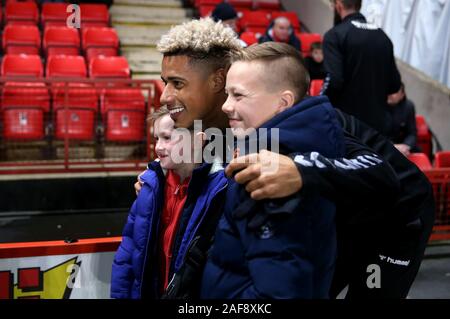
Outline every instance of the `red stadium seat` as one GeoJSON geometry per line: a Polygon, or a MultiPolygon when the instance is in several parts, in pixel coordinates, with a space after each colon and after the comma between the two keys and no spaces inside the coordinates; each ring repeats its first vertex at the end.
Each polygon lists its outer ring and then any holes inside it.
{"type": "Polygon", "coordinates": [[[252,10],[245,8],[237,8],[236,11],[238,18],[239,19],[240,19],[246,14],[249,12],[252,12],[252,10]]]}
{"type": "Polygon", "coordinates": [[[255,4],[256,8],[260,10],[262,9],[276,11],[280,10],[281,5],[279,0],[255,0],[255,4]]]}
{"type": "Polygon", "coordinates": [[[145,132],[145,113],[143,112],[131,110],[117,110],[113,111],[108,111],[106,114],[106,131],[105,136],[107,141],[139,141],[143,140],[145,132]]]}
{"type": "Polygon", "coordinates": [[[249,12],[251,12],[251,10],[246,8],[237,8],[236,10],[238,18],[236,25],[237,25],[238,32],[244,31],[244,27],[241,24],[241,18],[246,14],[249,12]]]}
{"type": "Polygon", "coordinates": [[[145,99],[140,89],[133,89],[109,89],[104,92],[101,99],[101,110],[106,126],[105,136],[107,141],[139,141],[144,138],[145,130],[145,99]]]}
{"type": "Polygon", "coordinates": [[[2,90],[1,99],[2,109],[11,108],[36,108],[41,109],[45,112],[50,112],[50,98],[48,90],[45,83],[39,82],[7,82],[2,90]]]}
{"type": "Polygon", "coordinates": [[[79,35],[78,31],[74,28],[65,27],[59,26],[49,26],[45,28],[44,34],[43,47],[46,53],[47,57],[51,55],[79,55],[80,41],[79,35]]]}
{"type": "Polygon", "coordinates": [[[140,89],[127,88],[125,89],[107,89],[101,96],[101,113],[104,115],[107,111],[118,110],[133,110],[145,112],[145,98],[142,93],[140,89]]]}
{"type": "Polygon", "coordinates": [[[253,0],[228,0],[228,3],[232,5],[235,8],[245,8],[252,9],[253,7],[253,0]]]}
{"type": "MultiPolygon", "coordinates": [[[[450,178],[448,177],[447,176],[447,181],[443,183],[441,187],[442,197],[440,198],[444,207],[443,206],[443,211],[445,211],[447,216],[450,216],[450,178]]],[[[440,151],[435,154],[435,167],[440,168],[450,168],[450,151],[440,151]]],[[[438,205],[438,202],[435,204],[438,205]]]]}
{"type": "Polygon", "coordinates": [[[303,54],[305,57],[310,55],[311,45],[316,42],[322,42],[322,38],[320,34],[310,33],[296,33],[297,37],[300,39],[301,43],[301,50],[303,54]]]}
{"type": "Polygon", "coordinates": [[[68,87],[66,88],[63,83],[55,83],[52,87],[53,109],[56,110],[60,109],[65,108],[67,103],[67,108],[74,109],[88,109],[97,112],[98,104],[98,96],[95,88],[88,84],[82,83],[69,83],[68,87]]]}
{"type": "Polygon", "coordinates": [[[44,27],[49,26],[67,26],[66,21],[68,17],[71,13],[66,11],[67,9],[67,4],[63,3],[49,3],[47,2],[42,4],[41,22],[44,27]]]}
{"type": "MultiPolygon", "coordinates": [[[[46,112],[50,111],[50,98],[45,83],[39,82],[6,82],[1,95],[1,100],[2,108],[39,108],[46,112]]],[[[36,55],[6,55],[3,59],[1,67],[1,76],[25,78],[28,77],[35,79],[43,76],[43,67],[40,57],[36,55]]]]}
{"type": "Polygon", "coordinates": [[[312,80],[311,82],[310,89],[310,93],[309,91],[310,96],[316,96],[320,95],[321,91],[323,86],[324,80],[312,80]]]}
{"type": "Polygon", "coordinates": [[[91,78],[130,78],[130,70],[127,59],[121,55],[116,57],[96,57],[91,60],[89,67],[89,73],[91,78]]]}
{"type": "Polygon", "coordinates": [[[3,57],[1,68],[1,76],[27,77],[31,77],[38,78],[43,77],[43,67],[42,62],[40,56],[36,55],[23,55],[25,54],[17,55],[8,54],[3,57]]]}
{"type": "Polygon", "coordinates": [[[422,153],[411,153],[408,157],[409,160],[415,164],[419,169],[424,170],[432,169],[432,166],[430,161],[426,154],[422,153]]]}
{"type": "Polygon", "coordinates": [[[86,78],[87,74],[86,65],[84,57],[80,56],[70,56],[59,55],[55,56],[50,56],[47,61],[46,71],[46,75],[48,78],[69,77],[82,78],[86,78]]]}
{"type": "Polygon", "coordinates": [[[117,56],[118,52],[119,44],[119,38],[114,28],[98,28],[90,27],[82,30],[82,47],[87,59],[88,63],[95,57],[103,55],[104,56],[117,56]]]}
{"type": "Polygon", "coordinates": [[[41,42],[39,29],[35,26],[27,25],[24,26],[20,25],[7,25],[3,32],[3,49],[6,54],[34,54],[39,55],[40,53],[41,42]]]}
{"type": "Polygon", "coordinates": [[[7,140],[39,140],[44,138],[44,120],[43,111],[39,109],[28,108],[20,109],[13,108],[11,109],[7,109],[3,111],[3,137],[7,140]]]}
{"type": "Polygon", "coordinates": [[[296,31],[300,31],[300,22],[296,13],[295,12],[287,11],[273,11],[271,15],[272,20],[273,20],[279,17],[285,17],[290,20],[292,26],[296,31]]]}
{"type": "Polygon", "coordinates": [[[35,25],[37,25],[39,21],[39,13],[38,8],[36,3],[31,1],[27,2],[10,2],[6,4],[5,9],[5,23],[8,24],[35,25]]]}
{"type": "Polygon", "coordinates": [[[245,31],[260,32],[264,33],[266,29],[269,25],[270,24],[270,20],[267,13],[263,12],[255,11],[244,11],[242,17],[239,22],[240,27],[245,31]]]}
{"type": "Polygon", "coordinates": [[[81,24],[81,28],[90,27],[109,27],[109,13],[107,5],[103,4],[93,4],[87,3],[89,4],[80,4],[81,24]]]}
{"type": "Polygon", "coordinates": [[[66,135],[69,139],[82,140],[93,140],[94,136],[94,123],[95,115],[92,110],[70,109],[68,110],[60,109],[56,111],[56,124],[55,137],[58,139],[65,139],[66,135]]]}
{"type": "Polygon", "coordinates": [[[214,7],[218,4],[224,1],[222,0],[196,0],[194,1],[194,5],[197,9],[198,8],[201,6],[210,6],[214,7]]]}
{"type": "Polygon", "coordinates": [[[240,39],[246,43],[249,46],[253,44],[258,43],[258,40],[255,33],[254,32],[250,32],[246,31],[247,32],[243,32],[240,36],[240,39]]]}
{"type": "Polygon", "coordinates": [[[5,3],[6,4],[14,2],[32,2],[36,3],[36,0],[8,0],[4,1],[5,3]]]}
{"type": "Polygon", "coordinates": [[[199,15],[201,17],[205,17],[210,16],[215,7],[216,6],[206,5],[202,5],[198,7],[199,15]]]}
{"type": "Polygon", "coordinates": [[[265,34],[267,30],[267,28],[263,27],[254,27],[250,26],[245,28],[245,31],[254,33],[257,38],[258,38],[265,34]]]}
{"type": "Polygon", "coordinates": [[[435,167],[440,168],[450,168],[450,151],[442,151],[435,153],[435,167]]]}
{"type": "Polygon", "coordinates": [[[428,156],[431,157],[432,153],[432,140],[431,133],[425,119],[422,115],[416,115],[417,138],[417,145],[422,151],[424,153],[428,156]]]}
{"type": "MultiPolygon", "coordinates": [[[[96,91],[92,86],[87,84],[70,82],[67,88],[64,83],[54,83],[52,86],[53,107],[55,110],[66,107],[72,109],[87,109],[97,112],[98,98],[96,91]]],[[[66,56],[61,55],[57,56],[50,56],[48,60],[46,73],[47,77],[55,79],[60,78],[75,78],[82,79],[87,77],[86,65],[84,57],[80,56],[66,56]]]]}

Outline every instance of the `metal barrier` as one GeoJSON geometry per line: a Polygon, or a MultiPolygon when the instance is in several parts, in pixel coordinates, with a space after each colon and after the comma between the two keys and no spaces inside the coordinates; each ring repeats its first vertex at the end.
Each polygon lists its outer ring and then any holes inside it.
{"type": "Polygon", "coordinates": [[[146,118],[154,109],[159,107],[159,97],[162,89],[159,82],[151,80],[103,79],[83,79],[63,78],[53,79],[19,78],[0,78],[0,131],[0,174],[101,171],[128,170],[137,170],[154,157],[151,129],[146,123],[146,118]]]}

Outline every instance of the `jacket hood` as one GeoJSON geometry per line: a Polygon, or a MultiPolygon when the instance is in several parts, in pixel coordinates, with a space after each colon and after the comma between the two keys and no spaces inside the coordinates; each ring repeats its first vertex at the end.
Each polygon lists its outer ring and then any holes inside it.
{"type": "Polygon", "coordinates": [[[271,143],[271,139],[279,145],[279,153],[286,154],[297,152],[309,152],[316,151],[328,157],[333,157],[344,152],[343,133],[342,128],[337,119],[335,110],[326,96],[321,96],[317,97],[307,97],[299,103],[280,113],[265,123],[257,130],[257,134],[259,141],[263,140],[267,141],[267,149],[276,151],[271,143]],[[330,144],[335,147],[332,151],[329,146],[330,144]]]}

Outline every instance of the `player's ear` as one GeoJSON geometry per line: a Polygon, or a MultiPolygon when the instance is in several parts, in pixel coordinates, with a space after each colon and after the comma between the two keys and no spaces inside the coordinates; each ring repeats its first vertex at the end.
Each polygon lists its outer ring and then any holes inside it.
{"type": "Polygon", "coordinates": [[[219,92],[224,89],[226,82],[226,70],[223,68],[221,68],[217,70],[212,74],[211,75],[209,80],[210,86],[215,93],[219,92]]]}

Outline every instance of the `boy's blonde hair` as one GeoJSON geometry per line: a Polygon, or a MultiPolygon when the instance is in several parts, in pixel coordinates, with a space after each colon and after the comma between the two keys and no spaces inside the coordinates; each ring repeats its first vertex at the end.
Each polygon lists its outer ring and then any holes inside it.
{"type": "Polygon", "coordinates": [[[304,64],[304,61],[298,50],[288,44],[277,42],[265,42],[265,43],[253,45],[232,54],[231,59],[231,63],[240,61],[249,62],[255,61],[264,63],[264,71],[265,77],[263,80],[269,89],[284,89],[288,88],[292,90],[295,95],[296,102],[300,101],[307,94],[310,84],[310,79],[309,74],[304,64]]]}
{"type": "Polygon", "coordinates": [[[170,115],[169,109],[165,106],[166,105],[162,106],[149,115],[148,115],[147,119],[147,123],[149,124],[153,123],[158,119],[166,115],[170,115]]]}
{"type": "Polygon", "coordinates": [[[215,22],[210,18],[203,18],[198,20],[193,20],[171,28],[169,32],[162,37],[157,45],[158,51],[165,56],[184,55],[190,57],[190,63],[194,65],[200,63],[203,69],[208,66],[211,73],[221,68],[229,68],[229,57],[231,53],[241,50],[242,48],[235,32],[230,28],[225,26],[220,22],[215,22]]]}

